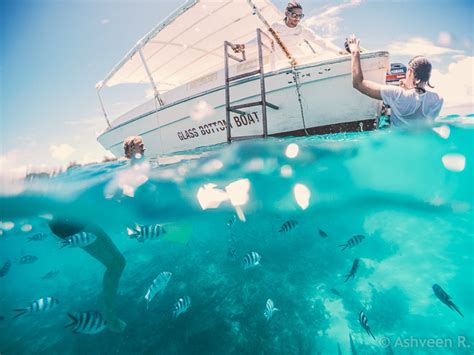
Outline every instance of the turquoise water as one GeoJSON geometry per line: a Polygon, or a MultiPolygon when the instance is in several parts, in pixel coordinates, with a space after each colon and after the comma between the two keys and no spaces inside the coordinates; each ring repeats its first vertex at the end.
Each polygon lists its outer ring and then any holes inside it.
{"type": "Polygon", "coordinates": [[[386,130],[328,136],[249,141],[195,153],[194,158],[171,164],[134,164],[114,162],[77,168],[52,178],[7,186],[1,199],[0,268],[9,259],[13,266],[0,280],[0,354],[226,354],[324,354],[351,353],[349,334],[358,354],[403,353],[472,354],[474,343],[473,201],[474,130],[465,124],[447,124],[437,128],[438,133],[429,128],[409,132],[386,130]],[[127,325],[123,333],[76,334],[64,326],[71,322],[66,314],[94,310],[103,312],[102,293],[103,265],[79,248],[60,248],[60,240],[52,236],[46,223],[52,216],[65,213],[103,227],[127,261],[116,298],[118,315],[127,325]],[[165,225],[167,239],[159,238],[141,243],[128,237],[126,229],[136,223],[144,225],[159,223],[165,225]],[[26,315],[13,319],[13,309],[24,308],[41,297],[55,297],[60,303],[47,313],[26,315]],[[144,297],[153,279],[164,270],[173,273],[164,292],[151,301],[148,311],[144,297]],[[446,291],[463,314],[463,318],[433,295],[432,285],[437,283],[446,291]],[[192,306],[173,321],[173,305],[181,297],[190,296],[192,306]],[[260,265],[244,269],[240,261],[252,250],[261,256],[260,265]],[[266,301],[271,298],[278,309],[267,322],[264,315],[266,301]],[[359,244],[342,251],[340,246],[357,234],[365,237],[359,244]],[[375,340],[359,325],[359,312],[364,311],[375,340]],[[355,259],[360,261],[353,279],[345,281],[355,259]],[[32,265],[18,262],[27,254],[38,258],[32,265]],[[47,233],[45,240],[29,241],[29,237],[41,232],[47,233]],[[287,221],[297,222],[287,232],[278,232],[287,221]],[[240,180],[236,193],[225,186],[240,180]],[[295,185],[298,183],[301,200],[295,199],[295,185]],[[296,152],[294,143],[300,148],[294,159],[285,155],[296,152]],[[214,183],[214,194],[204,192],[214,183]],[[203,209],[200,202],[215,208],[203,209]]]}

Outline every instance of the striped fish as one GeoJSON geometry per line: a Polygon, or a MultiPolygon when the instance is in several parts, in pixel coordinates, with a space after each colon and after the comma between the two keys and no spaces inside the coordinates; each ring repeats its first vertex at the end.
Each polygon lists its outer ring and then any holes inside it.
{"type": "Polygon", "coordinates": [[[96,311],[85,311],[80,313],[77,317],[69,313],[68,314],[72,322],[63,328],[73,327],[73,333],[92,334],[96,334],[100,332],[106,328],[107,322],[101,313],[96,311]]]}
{"type": "Polygon", "coordinates": [[[38,259],[39,258],[33,255],[23,255],[18,261],[19,264],[31,264],[37,261],[38,259]]]}
{"type": "Polygon", "coordinates": [[[270,299],[269,298],[266,302],[265,311],[264,310],[264,315],[268,322],[270,319],[275,311],[279,311],[279,309],[274,307],[274,304],[272,300],[270,299]]]}
{"type": "Polygon", "coordinates": [[[359,314],[359,322],[363,329],[366,330],[367,334],[368,334],[373,337],[374,341],[375,339],[375,338],[368,324],[368,321],[366,315],[365,315],[362,310],[359,314]]]}
{"type": "Polygon", "coordinates": [[[186,312],[188,308],[189,308],[191,304],[191,300],[190,297],[186,296],[182,297],[184,298],[179,298],[179,299],[175,304],[173,308],[173,319],[175,319],[180,315],[186,312]]]}
{"type": "Polygon", "coordinates": [[[345,275],[346,277],[345,281],[346,283],[349,279],[354,278],[359,266],[359,259],[355,259],[353,262],[352,268],[351,269],[347,275],[345,275]]]}
{"type": "Polygon", "coordinates": [[[463,317],[464,317],[460,310],[459,309],[453,302],[451,298],[438,284],[434,284],[432,287],[434,293],[439,300],[448,306],[451,310],[455,310],[458,313],[463,317]]]}
{"type": "Polygon", "coordinates": [[[137,225],[133,228],[127,228],[127,232],[130,238],[136,238],[138,242],[143,242],[147,239],[156,239],[162,236],[166,232],[163,226],[159,224],[146,225],[137,225]]]}
{"type": "Polygon", "coordinates": [[[347,248],[351,249],[352,248],[361,243],[365,238],[365,236],[363,235],[355,235],[346,242],[346,243],[338,246],[343,247],[342,250],[344,250],[347,248]]]}
{"type": "Polygon", "coordinates": [[[293,220],[288,220],[282,225],[279,231],[281,233],[289,232],[290,231],[294,228],[295,228],[298,223],[297,221],[293,220]]]}
{"type": "Polygon", "coordinates": [[[169,272],[161,272],[153,281],[149,288],[148,289],[145,298],[147,302],[147,310],[149,306],[149,304],[156,295],[163,292],[165,289],[173,273],[169,272]]]}
{"type": "Polygon", "coordinates": [[[37,300],[32,303],[26,308],[18,309],[14,309],[15,312],[20,312],[13,318],[16,318],[22,315],[29,313],[31,314],[36,313],[41,313],[46,312],[50,310],[59,304],[59,302],[56,298],[52,297],[44,297],[46,298],[41,298],[37,300]]]}
{"type": "Polygon", "coordinates": [[[46,280],[55,278],[60,272],[60,270],[52,270],[50,271],[41,277],[42,280],[46,280]]]}
{"type": "Polygon", "coordinates": [[[96,235],[91,233],[85,232],[81,232],[76,234],[75,234],[62,241],[62,245],[61,248],[68,247],[84,247],[90,245],[96,241],[97,237],[96,235]]]}
{"type": "Polygon", "coordinates": [[[261,258],[261,256],[256,252],[251,252],[247,254],[246,254],[242,260],[241,263],[244,269],[248,269],[259,265],[261,258]]]}
{"type": "Polygon", "coordinates": [[[46,239],[47,235],[46,233],[37,233],[32,236],[28,238],[28,241],[33,241],[37,242],[38,241],[42,241],[46,239]]]}
{"type": "Polygon", "coordinates": [[[11,268],[12,264],[11,260],[7,260],[4,264],[0,270],[0,277],[3,277],[7,275],[11,268]]]}

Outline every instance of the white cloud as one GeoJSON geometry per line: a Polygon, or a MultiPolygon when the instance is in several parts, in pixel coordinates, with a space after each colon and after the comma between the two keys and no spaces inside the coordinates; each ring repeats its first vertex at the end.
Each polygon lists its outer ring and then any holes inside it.
{"type": "Polygon", "coordinates": [[[444,97],[444,106],[443,110],[444,114],[448,114],[445,111],[451,107],[458,107],[463,106],[469,108],[470,113],[474,112],[474,99],[473,80],[472,80],[474,73],[474,56],[455,56],[452,63],[449,64],[447,72],[443,73],[437,69],[433,69],[430,82],[435,86],[435,91],[444,97]]]}
{"type": "Polygon", "coordinates": [[[339,23],[343,20],[339,15],[341,11],[347,8],[358,6],[361,4],[362,0],[350,0],[338,5],[326,7],[326,9],[321,13],[317,15],[308,18],[304,21],[304,25],[314,28],[319,33],[327,37],[335,37],[339,30],[339,23]]]}
{"type": "Polygon", "coordinates": [[[5,175],[16,178],[25,176],[27,169],[28,171],[28,166],[25,164],[18,163],[24,160],[24,154],[22,151],[15,149],[7,151],[5,154],[0,155],[0,171],[1,175],[5,175]]]}
{"type": "Polygon", "coordinates": [[[52,158],[56,160],[65,161],[76,151],[73,147],[67,144],[60,144],[58,145],[52,145],[49,147],[49,151],[51,155],[52,158]]]}
{"type": "Polygon", "coordinates": [[[102,25],[106,25],[110,23],[110,19],[104,18],[106,19],[102,19],[101,22],[102,25]]]}
{"type": "Polygon", "coordinates": [[[438,38],[438,43],[443,46],[445,46],[445,47],[450,45],[452,40],[451,34],[448,32],[440,32],[438,38]]]}
{"type": "Polygon", "coordinates": [[[462,54],[463,51],[450,48],[437,46],[432,42],[424,38],[418,37],[414,37],[404,41],[396,42],[389,44],[387,48],[391,55],[406,55],[412,57],[416,55],[424,55],[431,59],[447,54],[462,54]]]}

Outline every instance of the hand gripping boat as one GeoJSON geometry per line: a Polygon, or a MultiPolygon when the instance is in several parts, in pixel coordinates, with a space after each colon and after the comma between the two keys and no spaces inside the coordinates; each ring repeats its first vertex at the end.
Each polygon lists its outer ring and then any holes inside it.
{"type": "MultiPolygon", "coordinates": [[[[351,55],[315,54],[296,57],[269,24],[280,21],[284,16],[269,0],[191,0],[179,8],[138,42],[97,87],[99,97],[108,128],[98,136],[98,141],[115,155],[123,155],[122,143],[125,138],[132,135],[142,135],[149,156],[170,154],[242,139],[273,136],[294,136],[368,130],[375,129],[380,115],[381,102],[366,97],[353,89],[351,79],[351,55]],[[126,87],[132,84],[149,88],[149,100],[110,121],[102,101],[102,90],[122,85],[126,87]],[[231,48],[233,44],[250,43],[256,38],[256,45],[241,53],[235,54],[231,48]]],[[[387,51],[363,52],[361,59],[365,78],[384,84],[389,61],[387,51]]]]}

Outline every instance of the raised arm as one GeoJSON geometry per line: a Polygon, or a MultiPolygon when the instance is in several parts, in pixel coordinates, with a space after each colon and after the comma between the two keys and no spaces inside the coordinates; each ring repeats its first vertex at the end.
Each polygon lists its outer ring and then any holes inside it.
{"type": "Polygon", "coordinates": [[[351,52],[352,60],[352,79],[353,87],[357,90],[365,95],[375,99],[382,100],[381,91],[382,85],[369,80],[365,80],[363,76],[360,59],[360,41],[354,36],[356,35],[351,35],[348,40],[349,48],[351,52]]]}

